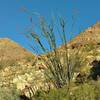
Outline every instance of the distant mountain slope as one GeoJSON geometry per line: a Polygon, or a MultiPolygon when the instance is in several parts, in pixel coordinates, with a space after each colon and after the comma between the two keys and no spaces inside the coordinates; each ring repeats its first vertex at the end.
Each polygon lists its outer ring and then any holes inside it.
{"type": "Polygon", "coordinates": [[[32,53],[28,51],[24,48],[20,46],[20,45],[13,41],[7,38],[1,38],[0,41],[0,58],[2,58],[6,60],[7,59],[13,59],[20,60],[25,58],[26,57],[30,57],[28,56],[32,57],[34,55],[32,53]]]}
{"type": "Polygon", "coordinates": [[[100,45],[100,22],[97,22],[97,23],[87,29],[83,32],[82,32],[71,41],[68,43],[71,45],[78,44],[82,44],[83,45],[88,43],[89,42],[95,43],[99,45],[100,45]]]}

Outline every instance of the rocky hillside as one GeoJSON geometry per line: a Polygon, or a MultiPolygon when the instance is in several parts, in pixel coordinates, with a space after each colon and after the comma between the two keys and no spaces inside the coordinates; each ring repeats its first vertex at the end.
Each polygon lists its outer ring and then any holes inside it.
{"type": "Polygon", "coordinates": [[[43,70],[41,70],[40,71],[39,66],[43,66],[42,62],[39,60],[38,62],[38,57],[25,49],[25,48],[22,47],[18,44],[11,40],[7,38],[1,38],[0,41],[0,87],[8,87],[10,88],[14,86],[16,89],[20,91],[21,90],[25,88],[25,85],[32,85],[36,88],[35,89],[34,91],[38,89],[40,86],[41,88],[43,84],[42,84],[44,81],[44,77],[43,70]]]}
{"type": "Polygon", "coordinates": [[[96,45],[100,46],[100,22],[97,22],[97,23],[87,29],[83,32],[82,32],[76,37],[71,41],[70,40],[69,45],[78,45],[76,46],[80,45],[83,45],[88,43],[89,42],[95,43],[96,45]]]}
{"type": "MultiPolygon", "coordinates": [[[[0,39],[0,86],[3,87],[10,87],[14,86],[18,89],[16,90],[21,90],[25,88],[25,85],[31,85],[36,90],[40,88],[42,88],[46,86],[45,81],[46,81],[44,75],[44,70],[46,67],[42,61],[39,57],[35,55],[35,56],[31,53],[27,51],[27,50],[20,46],[16,43],[8,39],[4,38],[2,39],[0,39]]],[[[87,49],[85,50],[85,54],[84,56],[86,60],[90,62],[95,59],[100,60],[100,22],[97,22],[96,24],[91,27],[88,28],[88,29],[81,33],[71,41],[68,44],[69,47],[72,47],[68,50],[71,52],[75,52],[72,50],[77,50],[79,46],[80,47],[87,46],[87,49]],[[88,45],[89,42],[92,45],[88,45]]],[[[63,53],[63,46],[61,46],[58,50],[63,53]]],[[[82,68],[86,70],[88,69],[88,65],[84,65],[86,66],[82,68]]]]}
{"type": "Polygon", "coordinates": [[[0,41],[0,58],[3,59],[7,60],[8,59],[18,60],[25,59],[25,57],[33,57],[31,56],[35,57],[34,56],[31,52],[29,52],[24,48],[22,47],[18,44],[11,40],[7,38],[1,38],[0,41]]]}
{"type": "MultiPolygon", "coordinates": [[[[68,48],[69,52],[70,53],[71,53],[77,50],[81,50],[80,51],[82,54],[85,61],[86,59],[86,63],[87,62],[85,66],[82,66],[82,70],[87,71],[91,68],[90,63],[94,60],[98,60],[99,62],[100,58],[100,22],[97,22],[97,23],[91,26],[84,31],[78,34],[78,36],[77,36],[69,42],[68,43],[67,45],[69,49],[68,48]]],[[[63,44],[59,49],[58,47],[58,51],[60,52],[64,52],[65,47],[64,46],[63,44]]],[[[81,55],[80,57],[82,57],[81,55]]]]}
{"type": "Polygon", "coordinates": [[[86,58],[89,62],[90,60],[89,64],[92,60],[97,59],[95,60],[100,60],[100,22],[97,22],[97,23],[87,29],[83,32],[81,33],[71,41],[69,42],[69,46],[70,45],[72,49],[80,47],[85,47],[86,54],[86,58]]]}

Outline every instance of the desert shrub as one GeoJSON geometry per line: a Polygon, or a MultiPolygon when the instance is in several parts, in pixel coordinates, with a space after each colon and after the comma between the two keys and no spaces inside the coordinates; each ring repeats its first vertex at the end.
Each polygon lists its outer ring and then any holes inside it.
{"type": "Polygon", "coordinates": [[[71,86],[69,94],[68,94],[67,90],[67,86],[59,89],[54,89],[50,90],[50,92],[48,94],[43,92],[43,91],[38,92],[35,96],[36,100],[100,100],[100,94],[99,96],[100,90],[100,84],[99,86],[100,82],[96,82],[96,84],[94,81],[90,81],[90,82],[82,84],[83,85],[75,86],[76,85],[72,86],[74,85],[71,86]]]}
{"type": "Polygon", "coordinates": [[[80,84],[82,84],[86,82],[87,80],[87,75],[84,73],[80,73],[76,76],[75,81],[75,83],[79,85],[80,84]]]}
{"type": "Polygon", "coordinates": [[[0,87],[0,100],[20,100],[17,92],[16,89],[11,89],[3,87],[0,87]]]}
{"type": "Polygon", "coordinates": [[[95,49],[96,47],[96,45],[95,44],[91,42],[87,42],[87,44],[85,46],[85,50],[88,52],[95,49]]]}
{"type": "Polygon", "coordinates": [[[70,53],[71,50],[68,48],[67,41],[67,36],[65,29],[66,31],[66,23],[64,19],[62,18],[59,19],[59,26],[60,26],[58,29],[58,25],[56,28],[56,23],[55,21],[51,22],[53,23],[47,24],[44,18],[42,17],[40,20],[40,28],[41,32],[39,33],[35,32],[35,30],[30,31],[30,32],[28,31],[29,34],[26,34],[27,37],[32,40],[33,43],[31,47],[32,47],[33,51],[39,55],[40,53],[44,53],[47,59],[41,58],[44,62],[48,69],[47,70],[45,74],[47,79],[48,77],[52,83],[53,83],[56,88],[60,88],[67,84],[70,84],[71,79],[73,78],[73,74],[77,66],[78,70],[79,68],[83,63],[83,61],[80,55],[80,50],[74,50],[70,53]],[[57,41],[60,40],[63,47],[60,49],[64,51],[61,51],[64,55],[59,54],[59,50],[57,50],[58,46],[57,41]],[[57,38],[56,34],[58,34],[59,38],[57,38]],[[57,32],[54,31],[57,30],[57,32]],[[61,59],[62,57],[63,61],[61,59]],[[36,52],[37,51],[39,52],[36,52]],[[51,52],[53,53],[50,53],[51,52]]]}
{"type": "MultiPolygon", "coordinates": [[[[99,96],[100,89],[99,82],[95,83],[94,81],[90,81],[92,82],[81,84],[83,85],[79,85],[74,91],[74,87],[72,91],[72,96],[70,96],[75,98],[75,100],[99,100],[100,98],[100,94],[99,96]]],[[[72,100],[73,100],[73,99],[72,98],[72,100]]]]}
{"type": "Polygon", "coordinates": [[[67,98],[67,89],[65,88],[66,89],[62,88],[61,88],[59,89],[51,89],[49,93],[46,93],[42,91],[37,91],[35,95],[36,100],[65,100],[63,99],[67,98]]]}
{"type": "Polygon", "coordinates": [[[0,69],[2,69],[8,66],[14,66],[18,65],[16,60],[11,59],[7,59],[5,60],[0,60],[0,69]]]}
{"type": "Polygon", "coordinates": [[[27,62],[32,62],[35,57],[32,55],[28,55],[22,58],[27,62]]]}

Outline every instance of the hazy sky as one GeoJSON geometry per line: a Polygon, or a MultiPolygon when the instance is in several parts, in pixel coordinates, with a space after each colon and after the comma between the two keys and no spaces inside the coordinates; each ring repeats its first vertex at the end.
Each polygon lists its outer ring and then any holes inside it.
{"type": "MultiPolygon", "coordinates": [[[[30,19],[31,13],[23,12],[22,9],[25,8],[26,8],[32,12],[35,12],[42,16],[46,17],[49,21],[52,15],[58,16],[56,15],[64,16],[64,17],[67,21],[68,29],[68,33],[71,29],[71,26],[73,22],[72,17],[73,16],[75,16],[75,22],[74,33],[77,34],[78,32],[83,30],[100,20],[100,0],[0,0],[0,37],[6,37],[10,38],[26,48],[30,49],[29,48],[28,44],[26,42],[28,41],[19,33],[25,32],[26,26],[27,28],[30,24],[29,17],[30,19]]],[[[34,21],[38,19],[37,16],[33,15],[33,21],[34,21]]]]}

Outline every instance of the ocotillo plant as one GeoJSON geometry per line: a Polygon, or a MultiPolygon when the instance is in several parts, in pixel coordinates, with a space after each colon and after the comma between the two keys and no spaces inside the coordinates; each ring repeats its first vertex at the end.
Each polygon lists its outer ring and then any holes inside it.
{"type": "Polygon", "coordinates": [[[58,28],[56,28],[57,30],[56,32],[55,29],[56,25],[55,26],[54,21],[50,24],[48,25],[44,19],[45,18],[41,18],[40,23],[40,29],[41,29],[40,33],[37,33],[33,31],[29,32],[29,34],[27,34],[27,36],[28,38],[33,40],[34,43],[32,45],[32,49],[35,51],[40,51],[38,50],[43,51],[44,55],[45,53],[46,59],[42,58],[44,62],[47,67],[47,70],[46,75],[52,82],[56,88],[60,88],[67,84],[70,84],[71,79],[73,78],[73,74],[75,70],[75,69],[77,66],[80,67],[82,63],[82,61],[81,61],[79,56],[80,54],[79,50],[73,51],[70,53],[68,52],[70,52],[69,48],[67,44],[67,38],[65,30],[66,26],[66,23],[63,18],[61,18],[59,19],[60,27],[58,28]],[[63,56],[60,55],[62,54],[59,54],[59,49],[58,51],[59,47],[57,50],[58,45],[57,42],[58,44],[57,40],[59,39],[61,40],[61,44],[63,44],[63,56]],[[56,38],[58,37],[55,35],[59,35],[60,38],[56,38]],[[61,58],[63,58],[64,62],[61,61],[61,58]],[[62,31],[59,31],[60,30],[62,31]]]}

